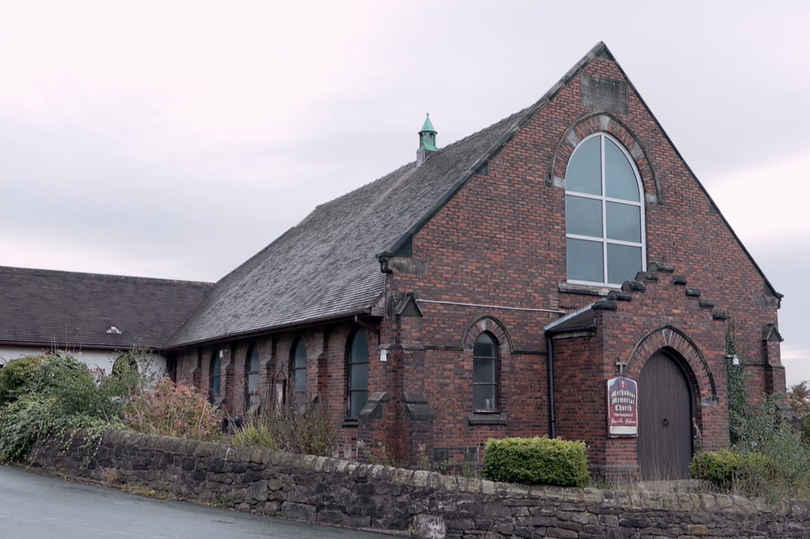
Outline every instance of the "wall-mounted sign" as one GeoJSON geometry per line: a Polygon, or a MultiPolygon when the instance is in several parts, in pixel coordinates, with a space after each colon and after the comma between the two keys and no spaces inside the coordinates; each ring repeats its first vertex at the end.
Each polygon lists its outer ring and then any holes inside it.
{"type": "Polygon", "coordinates": [[[624,377],[618,377],[607,380],[607,402],[608,436],[613,437],[638,437],[638,383],[634,380],[624,377]]]}

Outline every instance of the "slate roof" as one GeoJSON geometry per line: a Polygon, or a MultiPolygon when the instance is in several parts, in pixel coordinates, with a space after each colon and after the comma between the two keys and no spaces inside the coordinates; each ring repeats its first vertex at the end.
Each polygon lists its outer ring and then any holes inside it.
{"type": "MultiPolygon", "coordinates": [[[[513,138],[515,134],[595,57],[615,59],[601,41],[535,104],[477,133],[439,150],[419,167],[413,162],[369,184],[317,208],[300,223],[217,283],[216,288],[167,342],[164,348],[174,348],[214,340],[221,340],[274,329],[369,312],[384,291],[384,279],[376,255],[392,255],[407,248],[411,239],[458,191],[469,179],[513,138]]],[[[773,289],[760,270],[768,287],[773,289]]]]}
{"type": "Polygon", "coordinates": [[[126,349],[134,344],[141,343],[152,348],[159,348],[213,289],[213,284],[193,282],[6,267],[0,267],[0,343],[8,345],[30,345],[74,350],[89,349],[126,349]],[[114,325],[121,333],[107,332],[114,325]]]}
{"type": "Polygon", "coordinates": [[[273,328],[367,312],[383,293],[385,277],[376,258],[377,254],[395,247],[412,228],[442,200],[470,170],[478,158],[493,146],[527,111],[523,111],[441,150],[419,167],[413,162],[371,183],[317,208],[301,222],[219,282],[214,291],[165,346],[170,347],[247,334],[273,328]]]}

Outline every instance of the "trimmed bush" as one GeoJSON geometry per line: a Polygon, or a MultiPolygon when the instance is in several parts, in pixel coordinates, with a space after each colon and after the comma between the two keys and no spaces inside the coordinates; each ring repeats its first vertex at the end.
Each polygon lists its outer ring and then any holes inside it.
{"type": "Polygon", "coordinates": [[[490,440],[486,445],[482,473],[485,478],[497,481],[536,485],[540,484],[570,487],[583,487],[589,484],[590,478],[587,466],[586,447],[584,442],[575,442],[549,438],[545,436],[532,438],[509,438],[498,440],[490,440]]]}
{"type": "Polygon", "coordinates": [[[732,485],[741,465],[741,457],[738,453],[725,449],[718,452],[706,452],[695,455],[690,465],[690,476],[696,479],[707,481],[722,489],[729,489],[732,485]]]}

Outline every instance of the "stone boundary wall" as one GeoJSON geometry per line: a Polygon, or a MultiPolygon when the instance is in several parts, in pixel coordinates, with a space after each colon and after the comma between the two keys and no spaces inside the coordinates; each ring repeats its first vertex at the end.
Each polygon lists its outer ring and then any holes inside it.
{"type": "Polygon", "coordinates": [[[370,465],[323,457],[293,455],[268,450],[145,435],[126,431],[111,431],[104,434],[95,456],[82,435],[36,447],[28,462],[33,466],[75,477],[87,477],[112,484],[125,484],[149,489],[181,499],[193,500],[242,511],[281,516],[289,519],[354,528],[410,532],[416,538],[480,538],[487,539],[548,537],[578,539],[594,539],[734,537],[739,538],[810,538],[810,501],[795,500],[772,503],[724,495],[522,486],[376,465],[370,465]]]}

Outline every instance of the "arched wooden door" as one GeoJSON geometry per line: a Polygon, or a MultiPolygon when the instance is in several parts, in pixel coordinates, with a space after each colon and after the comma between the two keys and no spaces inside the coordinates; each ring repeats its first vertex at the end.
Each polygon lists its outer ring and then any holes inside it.
{"type": "Polygon", "coordinates": [[[684,479],[689,477],[689,466],[693,453],[693,436],[692,432],[693,400],[691,388],[682,368],[672,359],[663,353],[657,353],[648,360],[642,370],[639,382],[639,420],[638,455],[642,478],[646,480],[669,479],[684,479]]]}

